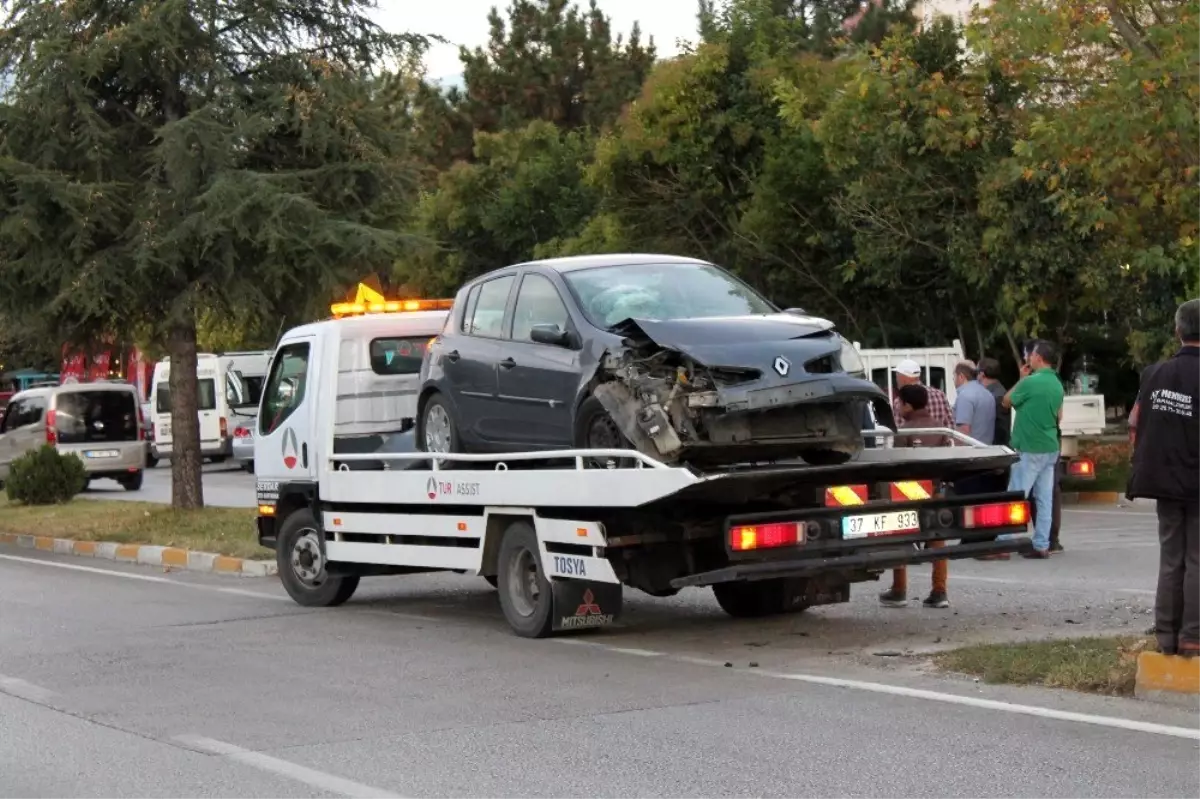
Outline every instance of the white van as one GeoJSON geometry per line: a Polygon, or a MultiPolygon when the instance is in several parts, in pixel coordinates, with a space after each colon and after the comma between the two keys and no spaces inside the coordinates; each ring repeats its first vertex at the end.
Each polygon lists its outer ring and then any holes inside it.
{"type": "MultiPolygon", "coordinates": [[[[200,425],[200,445],[202,457],[221,463],[231,455],[230,419],[233,407],[242,402],[237,389],[231,387],[227,374],[227,367],[220,356],[209,353],[197,355],[197,377],[198,381],[197,406],[200,425]]],[[[150,406],[154,435],[152,455],[156,458],[170,458],[173,446],[169,381],[170,371],[170,358],[163,358],[155,367],[150,399],[150,406]]]]}

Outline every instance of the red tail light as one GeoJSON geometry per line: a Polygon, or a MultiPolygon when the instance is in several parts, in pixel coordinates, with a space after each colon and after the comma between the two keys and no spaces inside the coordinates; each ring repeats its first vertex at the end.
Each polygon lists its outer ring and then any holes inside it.
{"type": "Polygon", "coordinates": [[[793,545],[803,542],[800,525],[795,522],[756,524],[730,527],[730,546],[733,551],[744,551],[793,545]]]}
{"type": "Polygon", "coordinates": [[[56,410],[50,409],[45,413],[46,442],[51,445],[55,445],[57,441],[56,416],[56,410]]]}
{"type": "Polygon", "coordinates": [[[1027,525],[1030,517],[1028,503],[1024,501],[1019,502],[987,504],[967,507],[963,509],[963,527],[969,529],[990,528],[1027,525]]]}
{"type": "Polygon", "coordinates": [[[251,437],[251,433],[249,429],[241,426],[234,429],[234,438],[238,439],[251,437]]]}
{"type": "Polygon", "coordinates": [[[1071,460],[1068,464],[1067,470],[1069,476],[1083,478],[1091,479],[1095,477],[1095,466],[1093,460],[1086,458],[1079,458],[1071,460]]]}
{"type": "Polygon", "coordinates": [[[224,439],[228,437],[228,423],[226,419],[222,417],[219,424],[220,432],[220,438],[224,439]]]}

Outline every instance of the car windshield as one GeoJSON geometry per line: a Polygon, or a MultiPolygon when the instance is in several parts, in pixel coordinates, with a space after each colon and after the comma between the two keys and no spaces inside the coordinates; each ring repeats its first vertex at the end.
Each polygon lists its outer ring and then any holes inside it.
{"type": "Polygon", "coordinates": [[[720,268],[703,263],[661,264],[648,263],[583,269],[565,273],[564,278],[591,324],[607,329],[629,318],[668,320],[752,315],[774,313],[777,309],[751,288],[720,268]]]}

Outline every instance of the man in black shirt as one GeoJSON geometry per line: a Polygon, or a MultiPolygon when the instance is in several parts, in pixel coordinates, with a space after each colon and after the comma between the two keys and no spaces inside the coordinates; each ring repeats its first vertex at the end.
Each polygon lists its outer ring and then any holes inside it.
{"type": "Polygon", "coordinates": [[[1175,316],[1176,333],[1182,346],[1172,358],[1154,365],[1144,371],[1137,401],[1138,410],[1132,468],[1127,494],[1131,498],[1143,497],[1156,499],[1160,545],[1160,564],[1155,607],[1155,634],[1162,653],[1193,657],[1200,654],[1200,300],[1191,300],[1180,306],[1175,316]]]}

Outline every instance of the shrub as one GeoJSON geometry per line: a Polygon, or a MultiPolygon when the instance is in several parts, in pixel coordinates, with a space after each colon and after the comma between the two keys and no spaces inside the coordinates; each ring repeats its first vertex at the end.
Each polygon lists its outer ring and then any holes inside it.
{"type": "Polygon", "coordinates": [[[61,455],[52,445],[44,445],[39,449],[25,454],[12,462],[8,479],[5,486],[8,499],[30,505],[46,505],[65,502],[84,489],[88,478],[82,461],[73,454],[61,455]]]}

